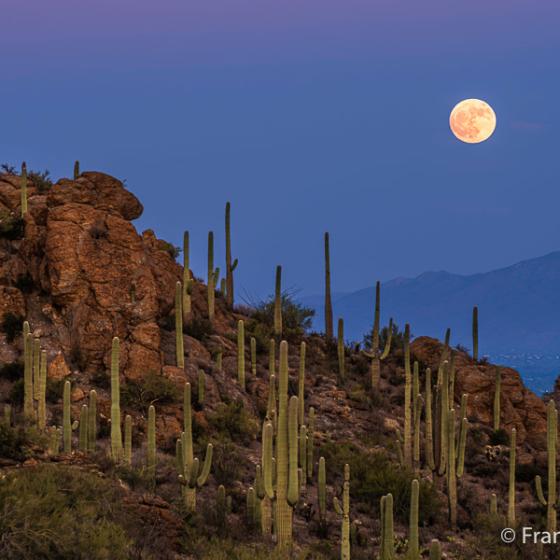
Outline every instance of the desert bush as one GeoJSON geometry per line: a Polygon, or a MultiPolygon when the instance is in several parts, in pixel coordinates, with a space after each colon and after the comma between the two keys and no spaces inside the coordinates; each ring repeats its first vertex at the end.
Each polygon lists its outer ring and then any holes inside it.
{"type": "Polygon", "coordinates": [[[221,402],[215,412],[209,415],[208,422],[211,428],[221,436],[244,445],[247,445],[256,438],[259,428],[257,422],[247,411],[242,401],[240,400],[226,404],[221,402]]]}
{"type": "MultiPolygon", "coordinates": [[[[185,324],[184,333],[196,339],[201,341],[215,333],[211,322],[207,319],[203,317],[193,317],[185,324]]],[[[173,330],[174,328],[174,317],[173,319],[173,330]]]]}
{"type": "Polygon", "coordinates": [[[175,384],[167,378],[154,372],[151,372],[139,380],[129,380],[121,386],[121,398],[123,405],[142,410],[147,409],[149,405],[157,403],[162,404],[169,404],[177,401],[179,397],[179,392],[175,384]]]}
{"type": "MultiPolygon", "coordinates": [[[[350,490],[352,499],[360,503],[364,512],[373,513],[379,516],[379,503],[382,496],[389,493],[393,493],[395,517],[402,522],[407,522],[409,516],[410,504],[411,482],[414,477],[412,472],[398,465],[382,452],[365,452],[358,448],[355,444],[347,442],[326,443],[321,449],[320,454],[326,458],[327,472],[332,476],[338,476],[343,472],[344,464],[350,464],[351,480],[350,490]]],[[[432,523],[440,515],[441,503],[434,487],[426,481],[420,481],[420,521],[432,523]]]]}
{"type": "Polygon", "coordinates": [[[212,473],[217,483],[222,484],[227,488],[232,487],[236,482],[242,478],[242,473],[243,467],[247,462],[247,458],[245,453],[241,453],[235,445],[230,441],[226,439],[221,439],[214,442],[214,448],[212,466],[212,473]]]}
{"type": "Polygon", "coordinates": [[[18,361],[15,361],[10,363],[6,363],[0,366],[0,378],[5,379],[9,381],[16,381],[23,378],[24,369],[22,363],[18,361]]]}
{"type": "Polygon", "coordinates": [[[10,343],[14,342],[15,338],[21,334],[22,332],[24,318],[20,315],[12,313],[13,312],[8,312],[3,315],[2,322],[0,326],[2,330],[6,336],[6,341],[10,343]]]}
{"type": "MultiPolygon", "coordinates": [[[[402,332],[396,323],[393,323],[392,328],[392,332],[391,351],[404,348],[404,329],[402,332]]],[[[388,325],[381,328],[379,335],[379,341],[380,349],[384,349],[389,332],[389,328],[388,325]]],[[[373,332],[373,326],[372,329],[366,333],[364,335],[362,343],[363,348],[369,351],[371,348],[373,332]]],[[[414,337],[411,332],[410,338],[414,337]]]]}
{"type": "Polygon", "coordinates": [[[114,485],[94,474],[62,466],[43,466],[21,470],[7,475],[0,487],[0,557],[6,560],[19,560],[56,558],[62,560],[124,560],[129,558],[130,542],[125,531],[119,522],[123,512],[122,499],[114,485]]]}
{"type": "Polygon", "coordinates": [[[22,217],[5,211],[0,214],[0,238],[11,240],[15,240],[22,239],[24,235],[25,225],[22,217]]]}
{"type": "Polygon", "coordinates": [[[164,240],[159,240],[161,248],[169,254],[174,260],[177,259],[181,252],[181,248],[170,243],[164,240]]]}
{"type": "Polygon", "coordinates": [[[28,174],[28,178],[30,179],[37,190],[38,193],[43,194],[45,193],[52,187],[53,183],[50,177],[50,172],[47,170],[41,172],[39,171],[30,171],[28,174]]]}
{"type": "MultiPolygon", "coordinates": [[[[307,307],[295,301],[293,293],[288,292],[284,292],[281,297],[282,321],[283,338],[288,340],[296,338],[304,334],[310,330],[315,312],[312,308],[307,307]]],[[[247,326],[247,332],[256,338],[261,349],[267,348],[269,339],[273,336],[274,318],[274,297],[258,303],[252,307],[251,318],[247,326]]]]}

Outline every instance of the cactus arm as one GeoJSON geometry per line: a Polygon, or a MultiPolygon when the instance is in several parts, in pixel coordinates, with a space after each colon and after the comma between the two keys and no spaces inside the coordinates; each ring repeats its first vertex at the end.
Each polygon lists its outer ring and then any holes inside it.
{"type": "Polygon", "coordinates": [[[202,468],[198,477],[196,483],[198,487],[202,487],[206,482],[210,473],[213,455],[213,446],[210,442],[207,446],[206,451],[205,458],[203,463],[202,468]]]}

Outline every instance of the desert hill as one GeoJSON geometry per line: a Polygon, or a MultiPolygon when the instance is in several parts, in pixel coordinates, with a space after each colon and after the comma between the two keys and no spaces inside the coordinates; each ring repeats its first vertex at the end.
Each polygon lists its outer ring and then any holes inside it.
{"type": "MultiPolygon", "coordinates": [[[[411,480],[420,479],[420,545],[425,554],[432,538],[441,540],[447,558],[524,558],[525,552],[498,544],[500,518],[488,515],[491,493],[497,493],[500,513],[505,513],[508,483],[508,443],[513,427],[517,433],[517,518],[541,524],[543,511],[533,496],[534,475],[547,472],[547,405],[524,386],[517,371],[474,360],[464,351],[453,351],[454,373],[450,406],[459,411],[462,395],[467,394],[466,414],[469,424],[465,455],[465,474],[459,482],[457,523],[449,525],[445,476],[438,476],[425,462],[423,442],[420,461],[408,468],[400,459],[399,433],[405,433],[405,354],[401,332],[397,334],[386,359],[382,361],[379,387],[371,387],[370,360],[358,347],[343,347],[344,371],[340,367],[340,345],[320,334],[307,335],[294,316],[293,303],[284,302],[282,336],[276,336],[271,313],[229,304],[222,290],[216,290],[214,316],[209,311],[207,284],[193,276],[189,291],[191,311],[181,314],[183,337],[176,326],[177,283],[184,280],[183,268],[176,262],[177,249],[148,230],[138,234],[132,222],[142,214],[142,204],[116,179],[99,172],[76,173],[75,179],[61,179],[54,185],[35,174],[27,178],[28,211],[21,217],[22,176],[12,172],[0,175],[0,406],[11,405],[10,415],[0,434],[0,475],[12,485],[8,494],[0,488],[0,556],[9,558],[75,558],[261,558],[270,557],[277,535],[262,536],[256,513],[248,516],[247,496],[260,491],[256,473],[263,460],[261,434],[270,403],[270,338],[274,339],[276,377],[280,376],[280,339],[288,342],[288,393],[305,397],[304,418],[311,425],[311,407],[315,416],[314,429],[308,425],[308,445],[312,445],[310,475],[293,510],[293,558],[339,558],[343,527],[332,500],[335,495],[342,501],[345,463],[350,465],[349,539],[353,558],[373,558],[381,544],[380,499],[390,492],[395,500],[395,547],[399,558],[408,548],[411,480]],[[71,419],[78,420],[93,388],[97,393],[97,422],[95,450],[79,450],[81,434],[74,432],[71,452],[53,452],[43,436],[22,419],[24,354],[22,326],[25,320],[46,354],[46,426],[60,426],[63,421],[63,386],[71,381],[71,419]],[[46,546],[17,525],[17,513],[25,517],[26,477],[45,482],[44,488],[75,487],[76,509],[98,492],[110,506],[91,523],[110,523],[111,541],[104,533],[86,542],[68,542],[64,530],[46,546]],[[209,477],[199,487],[196,511],[186,511],[175,463],[176,442],[184,428],[183,392],[186,381],[193,387],[192,429],[196,456],[202,461],[209,442],[214,450],[209,477]],[[114,336],[120,340],[120,415],[131,417],[132,459],[126,467],[108,458],[111,447],[111,361],[114,336]],[[150,406],[154,406],[157,464],[153,477],[148,468],[150,406]],[[319,456],[326,459],[326,515],[320,515],[318,491],[319,456]],[[500,430],[492,429],[496,372],[501,376],[500,430]],[[304,391],[298,387],[302,342],[306,345],[304,391]],[[239,366],[239,320],[244,324],[243,366],[239,366]],[[245,388],[240,381],[239,367],[245,372],[245,388]],[[17,508],[11,500],[21,491],[17,508]]],[[[450,349],[436,339],[419,336],[410,345],[411,359],[418,362],[421,393],[428,366],[435,375],[450,349]]],[[[33,509],[33,521],[48,533],[50,497],[33,509]]],[[[90,511],[86,508],[79,530],[88,535],[90,511]]],[[[363,312],[373,318],[372,297],[363,312]]],[[[288,558],[291,552],[280,550],[278,558],[288,558]]]]}

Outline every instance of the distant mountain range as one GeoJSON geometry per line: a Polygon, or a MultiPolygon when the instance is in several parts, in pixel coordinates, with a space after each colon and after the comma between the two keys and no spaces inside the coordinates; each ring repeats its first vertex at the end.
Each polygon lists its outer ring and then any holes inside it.
{"type": "MultiPolygon", "coordinates": [[[[452,345],[459,344],[472,348],[471,329],[472,308],[476,304],[479,308],[480,352],[515,366],[518,360],[547,358],[547,365],[551,359],[553,365],[543,366],[543,376],[551,377],[560,353],[560,250],[544,256],[524,261],[508,267],[481,274],[459,275],[443,271],[423,273],[415,278],[399,278],[383,283],[381,291],[381,314],[383,325],[392,317],[401,328],[408,321],[414,334],[442,338],[447,327],[452,328],[452,345]]],[[[361,341],[363,336],[372,327],[375,295],[374,285],[352,293],[332,295],[335,318],[344,317],[345,336],[348,340],[361,341]]],[[[303,303],[316,309],[315,327],[322,330],[324,326],[322,295],[300,299],[303,303]]],[[[532,376],[540,377],[534,370],[532,376]]]]}

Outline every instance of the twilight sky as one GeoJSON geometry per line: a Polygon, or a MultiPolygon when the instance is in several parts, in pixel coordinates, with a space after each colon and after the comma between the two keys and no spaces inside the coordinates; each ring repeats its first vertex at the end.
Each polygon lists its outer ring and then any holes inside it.
{"type": "Polygon", "coordinates": [[[83,170],[102,170],[123,179],[146,207],[137,229],[153,228],[158,235],[179,245],[183,229],[190,229],[195,274],[205,275],[207,230],[215,230],[219,263],[223,255],[223,207],[228,199],[232,202],[234,255],[240,260],[237,276],[240,295],[253,299],[272,293],[275,264],[284,264],[286,285],[310,294],[322,291],[322,233],[330,230],[334,291],[350,291],[393,277],[443,269],[459,273],[484,271],[560,249],[560,160],[557,137],[560,126],[560,3],[555,0],[426,0],[422,2],[386,0],[49,0],[2,0],[0,44],[0,161],[18,165],[24,158],[32,169],[49,169],[55,178],[71,174],[73,159],[80,159],[83,170]],[[448,129],[448,113],[459,99],[479,96],[493,106],[499,122],[493,138],[480,145],[463,145],[448,129]]]}

